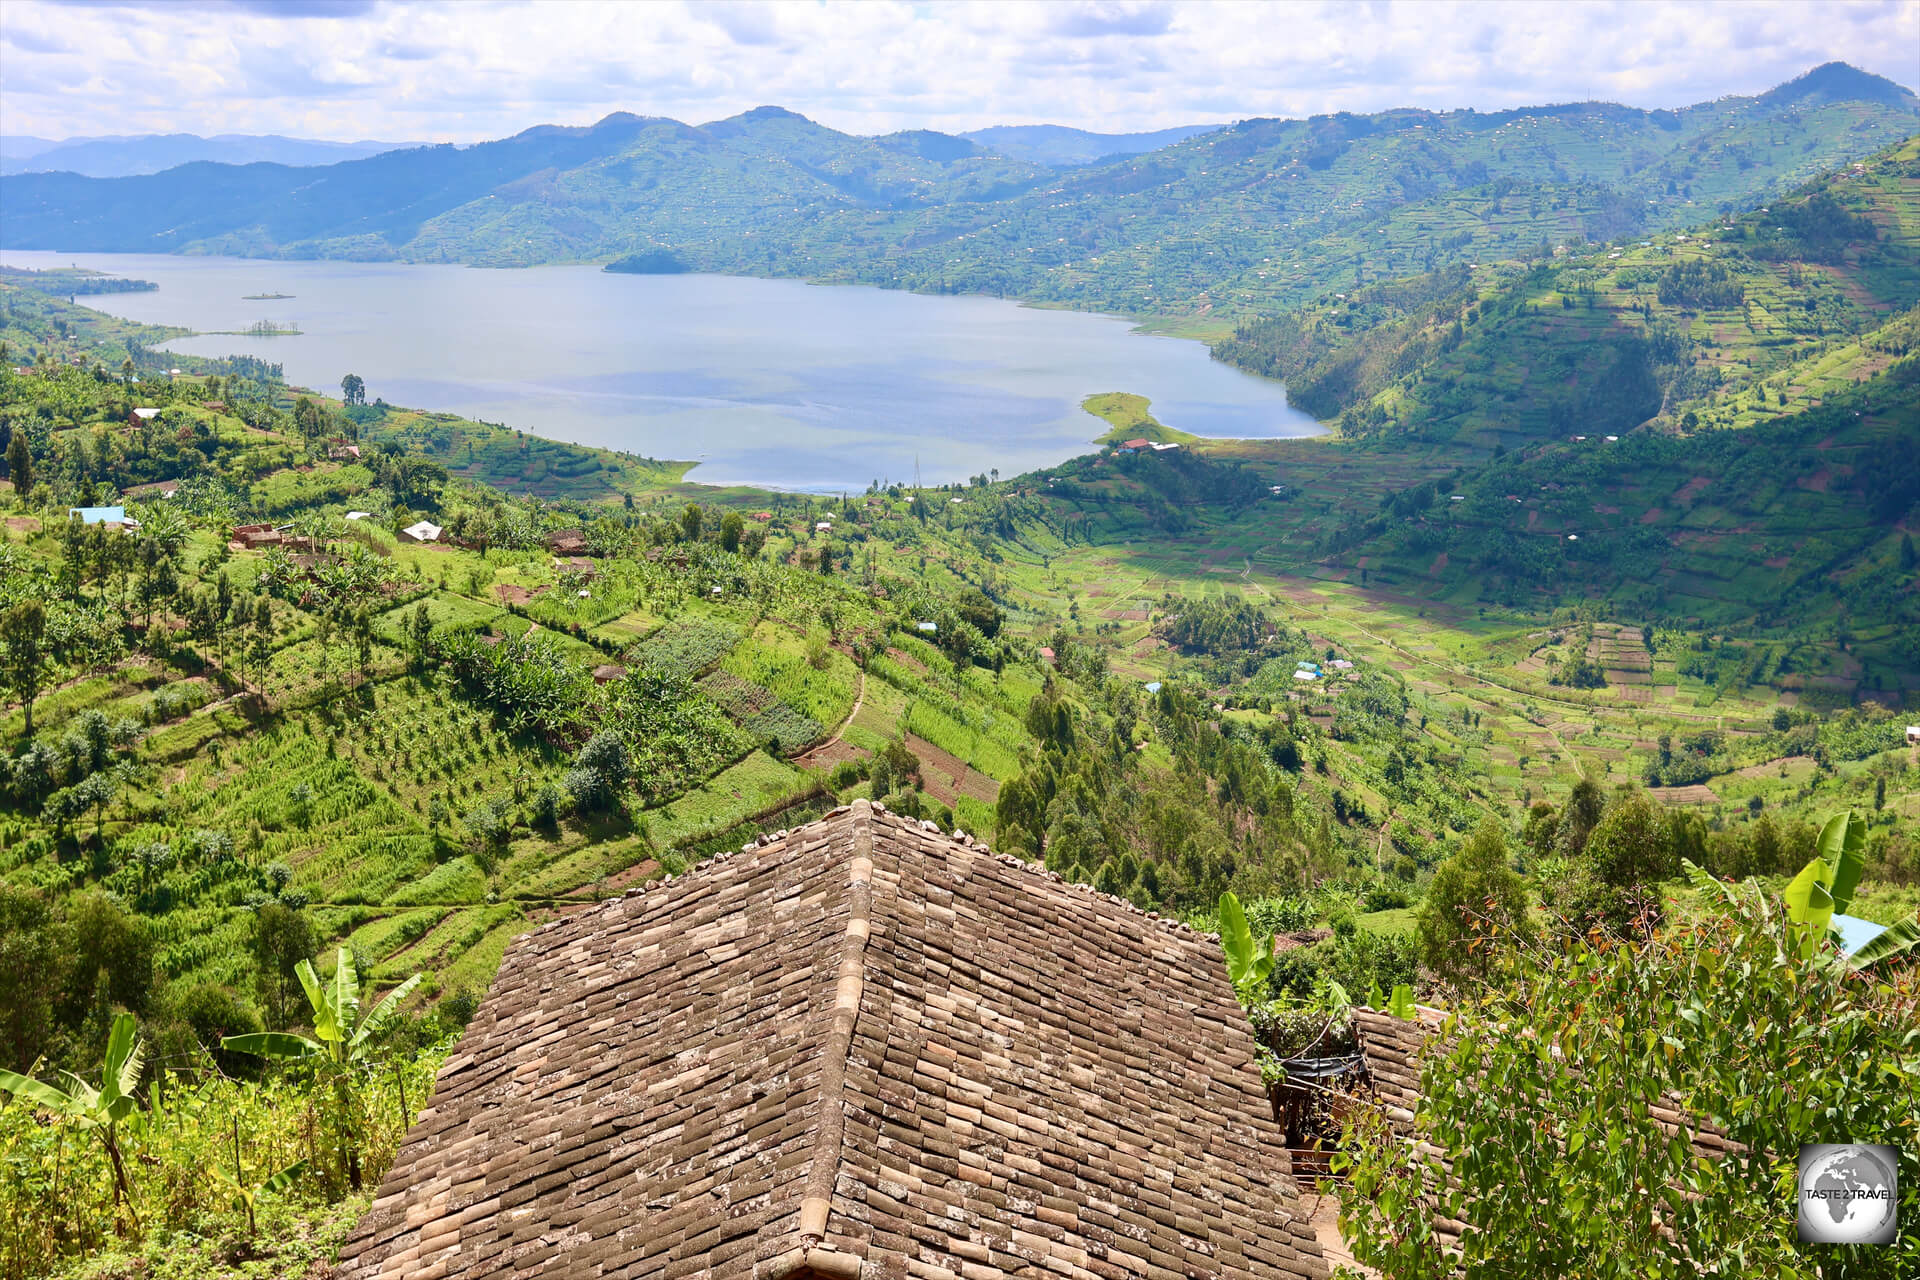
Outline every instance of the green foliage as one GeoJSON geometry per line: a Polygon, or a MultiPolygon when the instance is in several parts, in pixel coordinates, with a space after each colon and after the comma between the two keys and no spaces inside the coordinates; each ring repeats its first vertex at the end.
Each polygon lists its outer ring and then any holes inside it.
{"type": "Polygon", "coordinates": [[[1263,992],[1275,962],[1273,937],[1269,935],[1263,940],[1256,939],[1236,895],[1229,891],[1221,896],[1218,908],[1221,943],[1226,959],[1229,979],[1245,1005],[1263,992]]]}
{"type": "Polygon", "coordinates": [[[1524,880],[1510,867],[1505,834],[1495,820],[1488,817],[1475,829],[1460,850],[1437,868],[1418,915],[1418,933],[1424,962],[1435,973],[1457,984],[1485,976],[1505,945],[1531,937],[1528,896],[1524,880]]]}
{"type": "Polygon", "coordinates": [[[310,961],[301,960],[296,971],[309,1004],[314,1035],[269,1031],[223,1037],[221,1047],[229,1052],[255,1054],[289,1063],[316,1066],[318,1079],[326,1085],[330,1104],[325,1119],[334,1137],[339,1170],[353,1191],[361,1190],[363,1171],[361,1159],[368,1119],[360,1084],[379,1044],[377,1038],[424,976],[416,973],[395,987],[362,1017],[358,979],[349,950],[338,948],[332,984],[323,986],[310,961]]]}
{"type": "Polygon", "coordinates": [[[1351,1137],[1341,1197],[1341,1229],[1360,1261],[1407,1280],[1497,1270],[1502,1274],[1661,1277],[1735,1272],[1809,1278],[1838,1266],[1864,1274],[1895,1274],[1915,1247],[1832,1246],[1813,1258],[1795,1239],[1790,1202],[1799,1147],[1813,1132],[1891,1144],[1901,1151],[1902,1212],[1920,1212],[1920,1190],[1907,1179],[1920,1143],[1920,1108],[1913,1093],[1914,974],[1864,983],[1837,957],[1799,958],[1794,924],[1756,899],[1740,896],[1729,908],[1632,942],[1575,940],[1562,949],[1511,950],[1483,994],[1454,1011],[1441,1044],[1424,1057],[1413,1133],[1405,1138],[1365,1121],[1351,1137]],[[1729,1147],[1708,1156],[1660,1118],[1667,1107],[1724,1133],[1729,1147]],[[1459,1258],[1448,1256],[1432,1229],[1436,1215],[1464,1221],[1459,1258]]]}
{"type": "Polygon", "coordinates": [[[117,1203],[123,1201],[136,1231],[139,1227],[139,1214],[126,1173],[118,1137],[118,1127],[136,1114],[136,1094],[145,1062],[145,1052],[137,1032],[137,1020],[131,1013],[121,1013],[114,1018],[108,1038],[98,1087],[70,1072],[64,1074],[67,1087],[61,1088],[0,1068],[0,1090],[51,1113],[57,1118],[98,1134],[112,1163],[117,1203]]]}

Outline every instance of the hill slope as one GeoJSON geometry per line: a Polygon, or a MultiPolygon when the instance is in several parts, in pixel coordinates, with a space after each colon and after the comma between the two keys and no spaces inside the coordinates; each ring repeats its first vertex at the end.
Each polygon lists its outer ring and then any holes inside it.
{"type": "Polygon", "coordinates": [[[1714,209],[1741,209],[1914,131],[1920,112],[1903,89],[1859,72],[1822,70],[1798,91],[1656,112],[1588,102],[1500,113],[1406,111],[1241,123],[1142,155],[1061,171],[980,151],[971,141],[922,132],[875,139],[848,137],[772,107],[699,127],[616,114],[587,129],[544,128],[466,149],[422,148],[321,169],[191,166],[148,177],[95,181],[61,174],[5,178],[2,235],[10,247],[272,254],[515,264],[661,253],[692,269],[814,277],[938,291],[987,292],[1139,314],[1183,315],[1206,323],[1455,262],[1532,255],[1557,245],[1688,225],[1714,209]]]}
{"type": "Polygon", "coordinates": [[[1088,164],[1114,156],[1137,154],[1153,151],[1197,135],[1215,131],[1220,125],[1192,125],[1138,133],[1101,133],[1054,125],[1030,125],[1022,126],[997,126],[964,132],[960,136],[998,154],[1052,167],[1066,167],[1088,164]]]}

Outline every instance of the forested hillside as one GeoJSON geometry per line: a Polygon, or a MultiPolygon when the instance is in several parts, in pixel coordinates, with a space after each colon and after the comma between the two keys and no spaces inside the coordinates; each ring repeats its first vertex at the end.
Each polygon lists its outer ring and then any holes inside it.
{"type": "Polygon", "coordinates": [[[1355,438],[1395,437],[1491,450],[1577,434],[1617,434],[1646,424],[1688,430],[1770,421],[1820,401],[1823,395],[1883,370],[1911,347],[1911,310],[1920,300],[1920,140],[1918,135],[1776,199],[1768,207],[1647,239],[1621,238],[1534,264],[1510,262],[1448,269],[1355,290],[1279,316],[1248,323],[1215,350],[1221,358],[1288,382],[1290,398],[1355,438]]]}
{"type": "Polygon", "coordinates": [[[191,165],[148,177],[100,180],[57,174],[5,178],[4,240],[10,247],[399,259],[503,265],[628,258],[633,269],[691,269],[843,280],[934,291],[982,292],[1209,323],[1458,262],[1549,256],[1553,247],[1687,226],[1714,212],[1749,209],[1805,179],[1913,133],[1920,109],[1909,91],[1836,63],[1764,95],[1656,112],[1588,102],[1498,113],[1402,111],[1293,120],[1249,120],[1147,153],[1064,170],[996,155],[969,140],[925,132],[852,138],[770,106],[704,126],[615,114],[586,129],[544,128],[468,148],[426,147],[323,168],[191,165]]]}

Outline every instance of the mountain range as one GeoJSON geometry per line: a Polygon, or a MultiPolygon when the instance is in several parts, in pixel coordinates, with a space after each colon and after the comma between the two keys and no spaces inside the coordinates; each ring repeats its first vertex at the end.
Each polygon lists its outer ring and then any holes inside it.
{"type": "Polygon", "coordinates": [[[1069,167],[1088,164],[1111,157],[1149,152],[1222,127],[1218,125],[1192,125],[1138,133],[1096,133],[1062,126],[1041,124],[1022,126],[998,126],[965,132],[958,135],[998,154],[1012,158],[1057,167],[1069,167]]]}
{"type": "Polygon", "coordinates": [[[584,261],[868,283],[933,291],[982,292],[1213,324],[1358,285],[1468,262],[1691,225],[1716,212],[1751,208],[1838,164],[1875,152],[1920,128],[1920,101],[1906,88],[1841,64],[1828,64],[1765,94],[1660,111],[1589,102],[1496,112],[1400,110],[1293,120],[1249,119],[1147,152],[1066,167],[994,152],[975,139],[926,131],[858,138],[771,106],[701,126],[619,113],[584,128],[545,126],[473,147],[423,146],[316,168],[196,162],[153,175],[101,179],[57,172],[0,178],[0,239],[7,247],[456,262],[495,266],[584,261]]]}
{"type": "Polygon", "coordinates": [[[67,172],[89,177],[110,178],[158,173],[185,164],[202,161],[226,164],[270,163],[291,166],[327,165],[362,158],[417,144],[373,141],[346,142],[265,135],[224,134],[207,137],[179,132],[175,134],[79,137],[56,141],[15,134],[0,140],[0,174],[51,172],[67,172]]]}

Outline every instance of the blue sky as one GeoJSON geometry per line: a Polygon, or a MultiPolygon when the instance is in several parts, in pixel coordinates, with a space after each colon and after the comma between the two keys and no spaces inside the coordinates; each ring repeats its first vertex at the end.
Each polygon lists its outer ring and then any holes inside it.
{"type": "Polygon", "coordinates": [[[50,137],[143,132],[278,133],[316,138],[477,141],[541,123],[585,124],[615,109],[702,122],[771,102],[852,133],[1047,121],[1106,131],[1395,106],[1496,108],[1593,97],[1654,108],[1764,90],[1823,61],[1844,60],[1912,86],[1920,79],[1920,0],[1719,0],[1712,2],[1542,0],[1178,3],[1167,0],[924,2],[517,0],[6,0],[0,7],[0,132],[50,137]]]}

